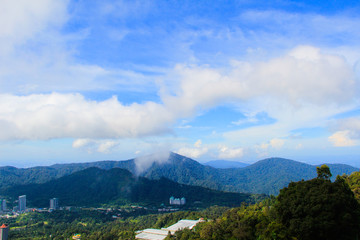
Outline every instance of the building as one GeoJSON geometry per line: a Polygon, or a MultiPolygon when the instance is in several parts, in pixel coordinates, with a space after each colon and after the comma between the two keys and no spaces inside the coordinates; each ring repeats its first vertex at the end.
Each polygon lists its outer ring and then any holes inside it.
{"type": "Polygon", "coordinates": [[[169,201],[170,205],[185,205],[186,201],[186,200],[183,196],[180,200],[180,198],[174,198],[173,196],[171,197],[170,197],[169,201]]]}
{"type": "Polygon", "coordinates": [[[7,207],[6,200],[4,199],[0,199],[0,212],[3,211],[7,211],[7,207]]]}
{"type": "Polygon", "coordinates": [[[137,232],[136,239],[149,240],[162,240],[166,238],[169,233],[173,235],[175,232],[186,228],[191,229],[198,223],[203,221],[203,219],[198,219],[200,220],[181,220],[175,224],[168,227],[169,228],[155,229],[145,229],[137,232]]]}
{"type": "Polygon", "coordinates": [[[18,211],[21,212],[27,211],[26,210],[26,195],[21,195],[23,196],[19,196],[19,198],[18,203],[19,207],[18,211]]]}
{"type": "Polygon", "coordinates": [[[59,210],[59,203],[58,198],[53,198],[51,199],[50,200],[50,209],[55,210],[59,210]]]}
{"type": "Polygon", "coordinates": [[[8,238],[9,229],[8,225],[4,224],[0,227],[0,240],[7,240],[8,238]]]}

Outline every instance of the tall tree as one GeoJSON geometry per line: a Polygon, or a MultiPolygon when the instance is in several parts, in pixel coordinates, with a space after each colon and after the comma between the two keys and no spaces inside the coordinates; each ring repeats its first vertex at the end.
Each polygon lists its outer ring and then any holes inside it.
{"type": "Polygon", "coordinates": [[[330,171],[330,168],[326,165],[325,164],[320,167],[318,167],[316,168],[317,174],[317,178],[319,179],[330,180],[330,179],[332,175],[330,171]]]}

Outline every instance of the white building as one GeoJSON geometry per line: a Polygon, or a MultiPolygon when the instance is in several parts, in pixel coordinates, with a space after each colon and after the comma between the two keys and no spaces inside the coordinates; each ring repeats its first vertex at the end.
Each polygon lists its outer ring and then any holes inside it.
{"type": "Polygon", "coordinates": [[[170,205],[185,205],[186,201],[186,200],[183,196],[180,200],[180,198],[174,198],[173,196],[171,197],[170,197],[169,201],[170,205]]]}
{"type": "Polygon", "coordinates": [[[26,195],[21,195],[23,196],[19,196],[18,205],[19,203],[19,210],[18,208],[19,212],[27,211],[26,210],[26,195]]]}
{"type": "Polygon", "coordinates": [[[58,198],[53,198],[51,199],[50,200],[50,209],[57,210],[59,210],[59,203],[58,198]]]}
{"type": "Polygon", "coordinates": [[[166,228],[158,229],[145,229],[140,231],[139,230],[137,236],[136,234],[136,239],[149,240],[162,240],[166,238],[170,231],[170,234],[174,234],[175,232],[186,228],[191,229],[198,223],[203,221],[203,219],[198,219],[200,220],[181,220],[175,224],[170,226],[166,228]]]}

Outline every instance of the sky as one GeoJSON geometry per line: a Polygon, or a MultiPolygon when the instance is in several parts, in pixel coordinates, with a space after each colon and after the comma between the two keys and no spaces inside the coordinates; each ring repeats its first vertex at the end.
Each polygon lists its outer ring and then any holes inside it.
{"type": "Polygon", "coordinates": [[[312,164],[327,163],[345,163],[360,167],[360,1],[231,1],[184,1],[52,0],[0,0],[0,166],[10,165],[20,167],[106,160],[125,160],[159,152],[173,151],[202,162],[219,159],[252,163],[268,157],[283,157],[312,164]]]}

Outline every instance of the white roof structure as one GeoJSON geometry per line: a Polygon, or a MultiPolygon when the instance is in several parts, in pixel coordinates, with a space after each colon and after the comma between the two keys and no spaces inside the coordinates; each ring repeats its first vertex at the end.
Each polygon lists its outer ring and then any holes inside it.
{"type": "Polygon", "coordinates": [[[140,232],[140,233],[136,235],[136,239],[151,240],[162,240],[166,238],[169,231],[172,235],[173,234],[177,231],[186,228],[192,229],[196,224],[202,221],[202,219],[198,219],[200,220],[181,220],[175,224],[168,227],[169,228],[155,229],[145,229],[141,231],[140,232]]]}
{"type": "Polygon", "coordinates": [[[196,224],[200,222],[200,220],[181,220],[175,224],[170,226],[167,228],[162,228],[165,230],[171,231],[171,233],[173,233],[179,230],[186,228],[192,229],[196,224]]]}
{"type": "Polygon", "coordinates": [[[165,239],[168,234],[168,231],[164,230],[154,229],[144,229],[146,230],[142,230],[141,233],[140,233],[136,235],[136,239],[153,240],[161,240],[165,239]]]}

